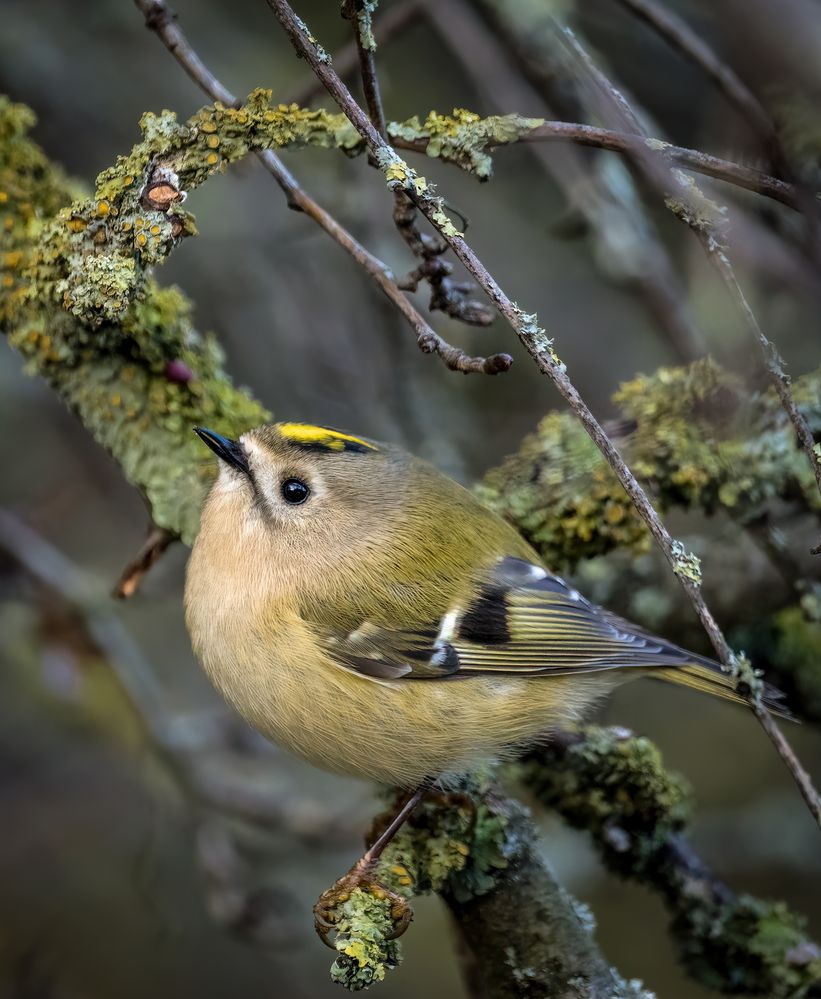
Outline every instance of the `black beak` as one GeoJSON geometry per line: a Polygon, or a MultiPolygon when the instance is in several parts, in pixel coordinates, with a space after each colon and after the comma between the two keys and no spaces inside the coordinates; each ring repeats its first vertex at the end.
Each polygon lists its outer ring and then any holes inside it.
{"type": "Polygon", "coordinates": [[[208,429],[201,427],[195,427],[194,431],[207,446],[222,460],[235,469],[245,474],[249,474],[249,466],[247,456],[240,443],[220,435],[208,429]]]}

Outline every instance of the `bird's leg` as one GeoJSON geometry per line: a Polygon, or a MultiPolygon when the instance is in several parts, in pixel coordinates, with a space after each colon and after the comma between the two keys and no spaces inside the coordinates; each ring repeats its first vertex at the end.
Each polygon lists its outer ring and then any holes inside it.
{"type": "Polygon", "coordinates": [[[380,898],[387,899],[391,904],[391,916],[394,922],[391,940],[403,934],[411,922],[412,910],[407,900],[401,895],[392,891],[376,879],[374,871],[384,851],[416,808],[433,783],[434,778],[426,778],[411,794],[407,796],[384,828],[362,856],[347,873],[321,895],[314,907],[315,929],[324,943],[333,949],[329,936],[337,919],[336,908],[349,899],[352,891],[358,888],[380,898]]]}

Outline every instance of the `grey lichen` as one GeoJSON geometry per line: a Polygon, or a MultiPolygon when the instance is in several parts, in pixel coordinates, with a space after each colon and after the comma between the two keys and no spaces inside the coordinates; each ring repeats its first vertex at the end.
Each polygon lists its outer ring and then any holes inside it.
{"type": "Polygon", "coordinates": [[[255,150],[311,145],[357,152],[361,142],[345,115],[303,110],[295,105],[271,106],[271,91],[256,90],[241,107],[226,107],[219,103],[205,107],[182,123],[173,112],[147,113],[139,120],[144,139],[97,177],[95,194],[64,207],[44,228],[30,265],[40,282],[49,282],[64,308],[90,327],[119,322],[141,292],[150,268],[163,261],[185,236],[196,233],[192,217],[180,207],[186,196],[213,175],[255,150]]]}
{"type": "Polygon", "coordinates": [[[673,559],[673,568],[676,574],[700,586],[702,581],[701,561],[696,554],[687,550],[681,541],[673,540],[671,547],[671,552],[673,559]]]}
{"type": "Polygon", "coordinates": [[[727,224],[727,209],[706,196],[691,175],[677,168],[672,168],[671,173],[676,185],[676,189],[665,197],[665,205],[674,215],[693,229],[709,235],[718,240],[719,231],[727,224]]]}
{"type": "Polygon", "coordinates": [[[519,332],[524,341],[539,355],[548,358],[560,371],[564,372],[566,367],[557,354],[554,348],[554,340],[548,336],[544,328],[539,325],[537,314],[533,313],[527,313],[516,307],[516,312],[519,332]]]}

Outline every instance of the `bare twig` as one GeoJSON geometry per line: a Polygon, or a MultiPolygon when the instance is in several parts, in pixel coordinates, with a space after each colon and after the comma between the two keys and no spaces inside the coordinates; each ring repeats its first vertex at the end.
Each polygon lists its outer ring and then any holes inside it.
{"type": "Polygon", "coordinates": [[[683,19],[654,0],[617,0],[648,25],[693,63],[702,69],[706,74],[738,109],[774,151],[778,149],[778,140],[772,119],[754,94],[738,76],[683,19]]]}
{"type": "MultiPolygon", "coordinates": [[[[448,368],[466,373],[478,372],[493,374],[508,370],[513,360],[508,354],[498,354],[487,357],[471,357],[447,343],[434,331],[399,288],[389,268],[366,249],[322,207],[302,189],[292,174],[270,149],[257,155],[266,169],[271,173],[283,191],[291,208],[303,212],[315,222],[351,256],[376,283],[385,296],[396,306],[415,331],[418,345],[424,353],[436,353],[448,368]]],[[[134,0],[145,16],[147,27],[156,34],[193,80],[213,99],[228,105],[237,105],[237,99],[208,69],[194,50],[176,22],[175,16],[164,0],[134,0]]]]}
{"type": "MultiPolygon", "coordinates": [[[[506,294],[444,213],[441,199],[435,198],[378,133],[331,66],[326,55],[286,0],[266,0],[298,52],[309,63],[330,94],[363,138],[369,150],[385,172],[391,185],[403,189],[438,231],[507,321],[542,373],[548,376],[573,409],[591,438],[607,459],[687,593],[723,665],[735,675],[740,664],[700,594],[698,561],[670,536],[641,486],[569,378],[544,330],[537,325],[535,316],[524,313],[506,294]]],[[[821,801],[807,773],[794,758],[791,762],[779,748],[817,823],[821,826],[821,801]]],[[[784,737],[773,724],[770,734],[779,744],[784,744],[784,737]]],[[[756,714],[766,710],[757,704],[756,714]]]]}
{"type": "Polygon", "coordinates": [[[816,451],[816,444],[807,420],[797,405],[790,387],[792,381],[786,371],[786,363],[775,345],[764,333],[738,281],[727,253],[718,240],[709,233],[701,232],[700,236],[710,257],[723,280],[738,310],[751,334],[759,343],[768,375],[795,430],[796,436],[809,461],[821,495],[821,452],[816,451]]]}
{"type": "MultiPolygon", "coordinates": [[[[705,352],[705,337],[688,308],[686,292],[677,275],[663,242],[659,239],[653,221],[644,210],[637,192],[625,170],[612,170],[600,159],[592,159],[569,143],[551,149],[543,142],[526,142],[532,156],[564,193],[573,217],[580,219],[590,234],[592,263],[606,280],[635,293],[681,360],[691,361],[705,352]]],[[[470,0],[438,0],[435,10],[427,9],[429,23],[449,48],[455,61],[459,62],[482,102],[491,110],[504,111],[514,108],[540,107],[556,117],[547,95],[537,92],[505,55],[496,32],[491,31],[470,0]]]]}
{"type": "Polygon", "coordinates": [[[343,0],[342,15],[353,24],[354,38],[359,64],[365,102],[372,123],[382,137],[387,138],[386,120],[382,103],[380,87],[375,62],[376,42],[372,32],[371,13],[364,0],[343,0]]]}
{"type": "MultiPolygon", "coordinates": [[[[383,45],[402,32],[418,18],[430,0],[401,0],[388,6],[384,12],[377,13],[373,20],[373,35],[378,45],[383,45]]],[[[348,79],[355,73],[360,64],[356,40],[352,40],[333,53],[333,64],[341,78],[348,79]]],[[[295,103],[301,106],[306,106],[325,91],[318,79],[312,74],[284,97],[283,102],[287,104],[295,103]]]]}
{"type": "MultiPolygon", "coordinates": [[[[766,337],[738,282],[732,263],[718,234],[714,206],[709,203],[707,211],[692,207],[693,196],[707,202],[697,189],[688,189],[673,170],[666,176],[658,174],[658,165],[643,153],[636,156],[636,161],[663,193],[673,191],[673,198],[667,197],[668,207],[687,224],[700,241],[710,261],[724,282],[744,323],[761,348],[763,361],[769,377],[794,428],[798,440],[808,459],[821,495],[821,455],[817,454],[814,439],[806,419],[796,405],[783,359],[774,344],[766,337]]],[[[646,134],[640,120],[618,88],[598,67],[573,32],[565,27],[563,33],[567,44],[617,118],[646,141],[646,134]]],[[[787,747],[778,746],[782,758],[787,747]]]]}
{"type": "MultiPolygon", "coordinates": [[[[454,282],[451,277],[452,265],[442,258],[448,248],[446,243],[422,233],[417,226],[417,211],[411,199],[400,189],[394,192],[394,222],[400,234],[412,252],[422,262],[407,277],[398,282],[400,289],[416,292],[421,282],[427,282],[432,290],[428,309],[443,311],[453,318],[471,325],[486,326],[492,323],[495,312],[484,303],[471,298],[474,288],[470,283],[454,282]]],[[[370,20],[371,12],[362,0],[346,0],[342,7],[343,16],[353,23],[364,96],[370,120],[383,139],[387,140],[388,133],[377,74],[375,57],[376,47],[370,20]]],[[[489,373],[504,370],[504,361],[494,358],[489,373]]],[[[442,358],[449,367],[446,355],[458,366],[459,360],[448,348],[442,358]]],[[[431,342],[432,349],[438,348],[431,342]]]]}
{"type": "Polygon", "coordinates": [[[113,596],[122,599],[127,599],[134,595],[141,583],[144,576],[153,566],[167,549],[177,538],[175,534],[163,528],[152,525],[145,541],[135,556],[126,566],[113,590],[113,596]]]}

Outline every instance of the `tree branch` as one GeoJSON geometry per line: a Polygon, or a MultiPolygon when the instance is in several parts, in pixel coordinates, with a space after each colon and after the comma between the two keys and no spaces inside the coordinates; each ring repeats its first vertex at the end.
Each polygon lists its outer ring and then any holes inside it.
{"type": "MultiPolygon", "coordinates": [[[[649,26],[710,78],[727,98],[742,114],[765,141],[773,152],[779,150],[780,146],[774,125],[770,116],[753,93],[740,78],[683,19],[654,0],[618,0],[621,4],[649,26]]],[[[783,159],[779,153],[778,160],[783,159]]]]}
{"type": "MultiPolygon", "coordinates": [[[[569,210],[554,228],[560,232],[581,233],[589,238],[591,262],[605,280],[636,295],[681,361],[691,361],[705,353],[705,339],[688,306],[686,293],[653,221],[644,208],[627,169],[602,157],[589,157],[570,143],[550,147],[544,142],[525,142],[533,158],[562,191],[569,210]]],[[[525,79],[504,52],[497,33],[490,30],[470,0],[438,0],[434,13],[427,7],[427,19],[464,71],[485,109],[502,112],[512,108],[538,107],[557,118],[552,104],[525,79]]],[[[526,135],[537,134],[543,126],[537,126],[526,135]]]]}
{"type": "Polygon", "coordinates": [[[689,816],[690,792],[681,778],[664,771],[658,752],[648,740],[618,729],[587,728],[578,732],[557,734],[546,746],[530,752],[519,767],[520,778],[541,803],[558,812],[569,824],[589,832],[606,866],[618,875],[637,881],[660,894],[672,915],[675,942],[687,971],[704,985],[719,991],[773,997],[821,994],[821,948],[807,937],[804,922],[783,905],[734,894],[695,853],[682,834],[689,816]]]}
{"type": "MultiPolygon", "coordinates": [[[[299,54],[304,57],[340,108],[352,123],[385,174],[390,188],[404,191],[434,226],[507,321],[542,373],[547,375],[573,409],[591,438],[604,455],[679,579],[707,633],[719,659],[728,672],[742,679],[758,716],[764,709],[754,688],[754,676],[748,664],[732,651],[700,592],[701,575],[698,560],[673,539],[662,523],[645,492],[569,378],[544,329],[539,326],[535,315],[526,313],[511,301],[444,212],[442,199],[436,197],[428,190],[426,182],[413,171],[380,136],[332,68],[325,52],[296,15],[287,0],[266,0],[299,54]]],[[[767,732],[779,744],[779,750],[817,823],[821,828],[821,800],[807,772],[796,761],[788,761],[783,734],[774,726],[767,732]]]]}
{"type": "MultiPolygon", "coordinates": [[[[508,354],[497,354],[486,357],[472,357],[448,343],[433,330],[400,289],[387,266],[367,250],[302,188],[274,152],[266,150],[258,153],[260,160],[282,189],[290,207],[303,212],[316,223],[356,261],[410,324],[416,334],[417,344],[422,352],[436,354],[449,369],[467,374],[476,372],[495,374],[508,370],[513,361],[508,354]]],[[[146,18],[146,24],[160,39],[185,70],[191,79],[213,99],[231,107],[238,107],[238,100],[207,68],[186,38],[165,0],[134,0],[146,18]]]]}
{"type": "MultiPolygon", "coordinates": [[[[638,982],[627,983],[606,963],[593,940],[591,917],[556,882],[537,845],[537,834],[521,804],[501,796],[487,781],[473,781],[460,794],[426,800],[389,846],[376,871],[380,883],[408,899],[433,891],[439,892],[457,918],[459,932],[475,960],[486,999],[507,999],[518,995],[541,999],[572,993],[580,999],[654,999],[638,982]],[[504,933],[503,956],[500,947],[500,926],[504,933]]],[[[332,979],[354,992],[381,980],[400,959],[397,942],[391,939],[393,927],[389,900],[355,889],[335,913],[337,959],[332,968],[332,979]]],[[[374,827],[378,830],[382,817],[375,818],[374,827]]]]}

